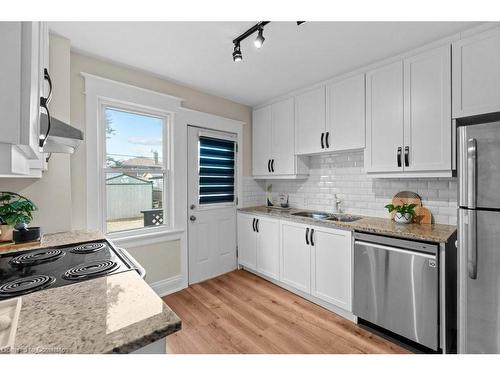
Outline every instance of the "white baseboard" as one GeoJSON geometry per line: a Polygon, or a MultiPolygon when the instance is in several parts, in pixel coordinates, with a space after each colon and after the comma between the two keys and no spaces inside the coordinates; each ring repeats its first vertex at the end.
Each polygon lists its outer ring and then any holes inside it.
{"type": "Polygon", "coordinates": [[[178,291],[187,287],[183,281],[182,275],[177,275],[166,279],[162,280],[151,283],[150,286],[160,297],[166,296],[167,295],[178,291]]]}

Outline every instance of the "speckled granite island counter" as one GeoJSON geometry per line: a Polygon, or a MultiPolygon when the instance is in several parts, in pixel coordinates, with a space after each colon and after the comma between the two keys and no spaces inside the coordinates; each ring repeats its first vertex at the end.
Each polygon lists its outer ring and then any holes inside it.
{"type": "Polygon", "coordinates": [[[12,352],[19,353],[128,353],[141,348],[181,329],[181,320],[140,277],[135,271],[128,271],[107,277],[103,277],[62,287],[36,292],[22,297],[22,305],[14,345],[12,352]]]}
{"type": "Polygon", "coordinates": [[[350,222],[330,221],[305,217],[294,216],[293,213],[298,212],[309,211],[302,209],[292,209],[288,210],[270,209],[265,206],[259,206],[239,209],[239,212],[256,215],[263,215],[296,222],[313,225],[327,227],[351,230],[390,236],[408,239],[419,240],[438,243],[446,243],[453,235],[456,231],[456,227],[451,225],[435,224],[398,224],[391,220],[382,218],[363,216],[358,220],[350,222]]]}

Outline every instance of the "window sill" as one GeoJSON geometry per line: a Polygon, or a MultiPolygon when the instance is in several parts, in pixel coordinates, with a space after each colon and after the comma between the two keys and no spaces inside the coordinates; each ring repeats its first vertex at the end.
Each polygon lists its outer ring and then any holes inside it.
{"type": "Polygon", "coordinates": [[[136,247],[151,244],[179,240],[183,238],[185,230],[182,228],[146,228],[137,230],[111,233],[106,235],[106,237],[118,246],[126,248],[129,247],[136,247]]]}

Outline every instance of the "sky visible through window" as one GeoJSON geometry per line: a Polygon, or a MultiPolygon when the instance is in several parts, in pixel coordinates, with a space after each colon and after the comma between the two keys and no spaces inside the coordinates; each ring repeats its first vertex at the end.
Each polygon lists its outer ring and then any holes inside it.
{"type": "Polygon", "coordinates": [[[127,164],[138,166],[139,165],[149,166],[149,162],[144,159],[145,157],[154,164],[156,151],[159,165],[162,165],[162,142],[163,120],[159,118],[107,108],[106,111],[106,145],[107,161],[109,166],[127,166],[127,164]]]}

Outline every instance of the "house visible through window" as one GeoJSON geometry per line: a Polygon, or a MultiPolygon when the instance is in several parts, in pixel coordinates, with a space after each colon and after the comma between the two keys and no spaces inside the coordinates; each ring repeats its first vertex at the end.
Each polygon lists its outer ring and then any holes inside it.
{"type": "Polygon", "coordinates": [[[167,224],[166,205],[166,190],[168,175],[165,141],[167,118],[144,113],[135,112],[109,107],[104,107],[105,135],[105,165],[104,174],[106,194],[106,211],[105,216],[107,233],[167,224]]]}

